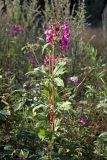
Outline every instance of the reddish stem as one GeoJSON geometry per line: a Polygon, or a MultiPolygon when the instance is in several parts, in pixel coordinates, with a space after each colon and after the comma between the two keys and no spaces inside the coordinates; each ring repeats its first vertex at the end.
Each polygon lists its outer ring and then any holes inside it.
{"type": "MultiPolygon", "coordinates": [[[[49,67],[48,65],[49,77],[51,74],[51,56],[49,52],[49,67]]],[[[48,99],[49,103],[49,113],[50,111],[51,99],[51,94],[49,90],[49,101],[48,99]]]]}
{"type": "MultiPolygon", "coordinates": [[[[52,63],[51,61],[52,65],[52,109],[54,113],[55,102],[54,95],[54,88],[55,90],[54,85],[54,71],[55,59],[55,55],[54,51],[55,53],[54,49],[54,45],[53,43],[52,50],[52,63]]],[[[54,130],[54,122],[53,120],[52,126],[52,130],[54,130]]],[[[55,119],[54,118],[54,120],[55,120],[55,119]]]]}

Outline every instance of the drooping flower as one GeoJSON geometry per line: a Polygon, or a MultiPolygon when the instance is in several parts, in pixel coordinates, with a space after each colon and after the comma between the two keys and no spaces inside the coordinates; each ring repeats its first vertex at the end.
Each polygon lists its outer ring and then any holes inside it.
{"type": "Polygon", "coordinates": [[[68,51],[70,47],[68,42],[66,38],[63,36],[60,40],[60,47],[62,51],[68,51]]]}
{"type": "Polygon", "coordinates": [[[67,94],[63,94],[62,96],[62,100],[65,101],[69,99],[69,95],[67,94]]]}
{"type": "Polygon", "coordinates": [[[49,122],[52,123],[54,122],[55,118],[55,113],[54,112],[50,112],[48,116],[49,116],[49,122]]]}
{"type": "Polygon", "coordinates": [[[85,118],[81,118],[80,120],[80,124],[83,126],[87,126],[88,122],[89,121],[85,118]]]}
{"type": "Polygon", "coordinates": [[[52,25],[48,24],[48,26],[45,32],[46,40],[50,45],[52,45],[54,41],[54,39],[56,39],[58,35],[59,37],[59,27],[57,23],[56,23],[52,25]]]}
{"type": "Polygon", "coordinates": [[[65,39],[69,42],[71,38],[70,30],[70,26],[68,22],[64,22],[62,25],[63,34],[65,35],[63,35],[65,39]]]}
{"type": "Polygon", "coordinates": [[[15,25],[12,25],[10,33],[12,37],[16,37],[19,33],[20,34],[24,32],[24,28],[22,26],[14,24],[15,25]]]}
{"type": "Polygon", "coordinates": [[[45,32],[46,37],[46,41],[50,44],[52,44],[53,40],[52,29],[47,29],[45,32]]]}

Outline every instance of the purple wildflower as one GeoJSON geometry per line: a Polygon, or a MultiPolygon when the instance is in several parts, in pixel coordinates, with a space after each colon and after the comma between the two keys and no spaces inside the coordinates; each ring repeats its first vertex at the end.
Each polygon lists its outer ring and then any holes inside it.
{"type": "Polygon", "coordinates": [[[69,44],[71,36],[70,34],[70,30],[69,23],[67,22],[65,22],[62,24],[63,36],[60,40],[60,47],[62,51],[68,51],[70,47],[69,44]]]}
{"type": "Polygon", "coordinates": [[[57,24],[56,23],[53,27],[53,36],[55,37],[59,36],[59,28],[57,24]]]}
{"type": "Polygon", "coordinates": [[[68,22],[64,22],[62,25],[63,35],[64,33],[64,38],[69,42],[71,37],[69,23],[68,22]]]}
{"type": "Polygon", "coordinates": [[[70,47],[69,48],[69,44],[66,38],[63,36],[60,40],[60,47],[62,51],[68,51],[70,47]]]}
{"type": "Polygon", "coordinates": [[[55,24],[51,26],[49,23],[47,30],[45,32],[46,37],[46,41],[51,45],[52,45],[54,39],[58,37],[59,35],[59,28],[58,23],[55,22],[55,24]]]}
{"type": "Polygon", "coordinates": [[[15,37],[19,34],[23,33],[24,32],[24,28],[21,26],[17,25],[13,24],[15,25],[12,25],[11,30],[11,36],[14,37],[15,37]]]}
{"type": "Polygon", "coordinates": [[[86,118],[81,118],[80,120],[80,124],[85,127],[86,125],[87,127],[88,122],[86,118]]]}
{"type": "Polygon", "coordinates": [[[71,81],[74,82],[75,85],[78,85],[78,77],[74,76],[72,77],[68,77],[67,79],[69,83],[71,81]]]}
{"type": "Polygon", "coordinates": [[[46,37],[46,41],[50,44],[52,44],[53,40],[52,30],[51,29],[47,29],[45,32],[46,37]]]}
{"type": "Polygon", "coordinates": [[[46,40],[51,46],[55,40],[56,41],[58,42],[60,47],[63,52],[64,50],[64,52],[69,50],[70,46],[69,45],[71,37],[70,31],[70,27],[68,22],[64,22],[60,27],[58,22],[55,22],[55,24],[51,26],[52,25],[48,25],[48,27],[46,31],[45,32],[46,40]],[[61,32],[60,30],[61,28],[61,32]]]}
{"type": "Polygon", "coordinates": [[[37,63],[37,62],[34,58],[32,54],[33,53],[29,53],[27,57],[28,59],[32,64],[34,67],[37,63]]]}

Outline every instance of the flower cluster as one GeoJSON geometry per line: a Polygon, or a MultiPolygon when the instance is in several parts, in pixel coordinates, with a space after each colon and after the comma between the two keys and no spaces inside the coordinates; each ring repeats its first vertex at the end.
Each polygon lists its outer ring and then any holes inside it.
{"type": "Polygon", "coordinates": [[[12,37],[16,37],[19,33],[20,34],[24,32],[24,28],[22,26],[14,24],[13,26],[12,24],[11,31],[10,32],[12,37]]]}
{"type": "Polygon", "coordinates": [[[69,46],[70,41],[71,37],[70,31],[70,27],[68,22],[66,22],[62,23],[62,24],[60,27],[58,23],[56,23],[52,26],[49,25],[47,30],[45,32],[46,37],[46,41],[51,45],[53,45],[55,42],[57,40],[59,44],[60,49],[63,51],[68,51],[70,47],[69,46]]]}
{"type": "Polygon", "coordinates": [[[60,47],[62,50],[63,51],[68,51],[69,49],[69,44],[71,36],[70,34],[70,30],[69,23],[67,22],[65,22],[62,24],[63,36],[60,40],[60,47]]]}
{"type": "Polygon", "coordinates": [[[87,126],[88,122],[86,118],[81,118],[80,121],[81,126],[85,126],[83,127],[87,126]]]}
{"type": "Polygon", "coordinates": [[[47,30],[45,31],[46,39],[47,42],[52,45],[54,41],[54,40],[58,35],[59,37],[59,28],[57,24],[53,25],[55,26],[51,26],[49,25],[47,30]]]}

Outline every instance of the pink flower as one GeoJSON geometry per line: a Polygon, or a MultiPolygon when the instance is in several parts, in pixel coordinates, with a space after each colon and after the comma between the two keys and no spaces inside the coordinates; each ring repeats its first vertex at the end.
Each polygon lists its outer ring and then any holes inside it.
{"type": "Polygon", "coordinates": [[[46,41],[50,44],[52,44],[53,40],[52,29],[47,29],[45,32],[46,37],[46,41]]]}
{"type": "Polygon", "coordinates": [[[70,47],[69,48],[69,44],[66,38],[64,37],[63,36],[60,40],[60,47],[62,51],[68,51],[70,47]]]}
{"type": "Polygon", "coordinates": [[[57,41],[61,50],[65,52],[69,50],[70,48],[69,44],[70,42],[71,37],[70,30],[70,26],[68,22],[64,22],[60,27],[58,22],[55,22],[55,24],[51,26],[52,25],[48,25],[48,27],[46,31],[45,30],[46,40],[51,46],[55,40],[56,41],[57,41]]]}
{"type": "Polygon", "coordinates": [[[63,94],[62,97],[63,101],[64,101],[68,100],[70,95],[66,94],[63,94]]]}
{"type": "Polygon", "coordinates": [[[45,30],[46,40],[47,42],[52,45],[54,39],[58,37],[56,36],[59,36],[59,28],[57,24],[55,24],[52,26],[49,25],[46,31],[45,30]]]}
{"type": "Polygon", "coordinates": [[[11,29],[10,33],[11,31],[11,36],[14,37],[15,37],[19,34],[23,33],[24,32],[24,28],[22,26],[14,24],[15,25],[12,25],[11,29]]]}
{"type": "Polygon", "coordinates": [[[80,120],[80,124],[83,126],[87,126],[88,122],[86,118],[81,118],[80,120]]]}
{"type": "Polygon", "coordinates": [[[32,52],[31,54],[30,52],[27,57],[27,58],[32,64],[34,67],[37,63],[37,62],[33,56],[32,52]]]}
{"type": "Polygon", "coordinates": [[[55,37],[59,36],[59,28],[57,24],[56,23],[54,27],[53,25],[53,36],[55,37]]]}
{"type": "Polygon", "coordinates": [[[53,123],[55,119],[55,113],[54,112],[50,112],[48,115],[49,121],[51,123],[53,123]]]}
{"type": "Polygon", "coordinates": [[[71,36],[70,31],[70,27],[68,22],[64,22],[62,25],[63,35],[64,33],[64,38],[68,41],[70,41],[71,36]]]}

